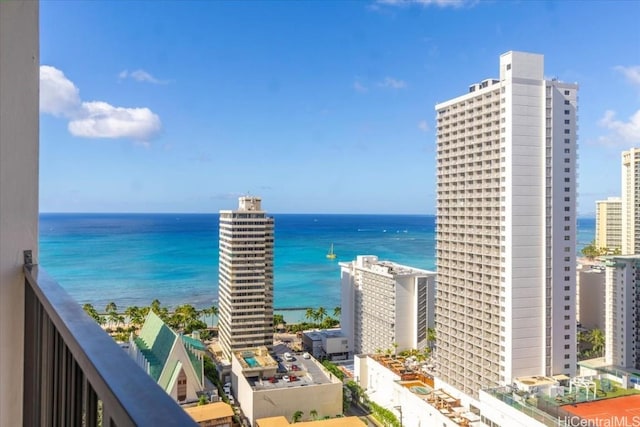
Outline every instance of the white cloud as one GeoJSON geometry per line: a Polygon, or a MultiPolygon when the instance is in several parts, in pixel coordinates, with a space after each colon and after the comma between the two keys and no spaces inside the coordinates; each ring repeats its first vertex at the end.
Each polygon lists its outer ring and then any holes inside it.
{"type": "Polygon", "coordinates": [[[43,65],[40,68],[40,110],[45,113],[60,117],[67,117],[73,114],[81,105],[78,88],[65,76],[63,72],[51,66],[43,65]]]}
{"type": "Polygon", "coordinates": [[[380,87],[395,89],[403,89],[407,87],[407,86],[406,82],[390,77],[386,77],[383,81],[379,82],[378,85],[380,87]]]}
{"type": "Polygon", "coordinates": [[[357,91],[357,92],[364,93],[368,92],[368,88],[362,84],[358,81],[355,81],[353,85],[353,89],[357,91]]]}
{"type": "Polygon", "coordinates": [[[139,141],[147,141],[160,131],[161,125],[159,117],[147,108],[131,108],[115,107],[105,102],[98,101],[82,102],[82,115],[71,120],[68,125],[69,132],[75,136],[90,138],[129,138],[139,141]]]}
{"type": "Polygon", "coordinates": [[[615,70],[623,74],[626,78],[632,85],[640,87],[640,65],[636,66],[628,66],[630,67],[618,66],[614,67],[615,70]]]}
{"type": "Polygon", "coordinates": [[[425,7],[431,6],[442,7],[452,7],[456,8],[461,7],[465,5],[471,5],[475,4],[477,0],[377,0],[376,2],[377,4],[393,6],[408,6],[417,5],[425,7]]]}
{"type": "Polygon", "coordinates": [[[161,80],[156,78],[152,75],[146,71],[141,69],[139,69],[134,71],[130,72],[126,70],[121,71],[118,75],[119,79],[123,79],[130,78],[139,82],[146,82],[156,84],[166,84],[169,82],[166,80],[161,80]]]}
{"type": "Polygon", "coordinates": [[[161,122],[159,116],[146,107],[132,108],[114,106],[106,102],[98,101],[82,102],[76,85],[65,77],[63,72],[54,67],[42,65],[40,69],[40,112],[69,119],[68,129],[71,134],[78,137],[95,138],[129,138],[145,144],[161,130],[161,122]]]}
{"type": "Polygon", "coordinates": [[[616,120],[615,117],[616,113],[611,110],[607,110],[602,118],[599,122],[599,125],[612,131],[612,135],[600,138],[600,141],[605,143],[618,145],[637,144],[640,139],[640,110],[636,111],[627,121],[616,120]]]}
{"type": "Polygon", "coordinates": [[[418,123],[417,128],[424,132],[428,132],[429,130],[429,126],[426,120],[422,120],[418,123]]]}

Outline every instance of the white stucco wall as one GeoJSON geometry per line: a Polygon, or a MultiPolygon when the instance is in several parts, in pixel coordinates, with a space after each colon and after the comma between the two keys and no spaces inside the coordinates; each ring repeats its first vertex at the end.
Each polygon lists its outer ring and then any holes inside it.
{"type": "Polygon", "coordinates": [[[22,424],[23,379],[24,291],[24,280],[21,270],[23,262],[23,250],[29,249],[33,251],[34,263],[38,258],[38,169],[39,137],[39,34],[38,23],[39,5],[37,1],[0,1],[0,8],[0,426],[17,426],[22,424]]]}

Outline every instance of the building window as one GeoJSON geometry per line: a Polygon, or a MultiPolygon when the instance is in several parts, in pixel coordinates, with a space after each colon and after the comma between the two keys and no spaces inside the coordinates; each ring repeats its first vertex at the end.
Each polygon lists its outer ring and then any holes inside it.
{"type": "Polygon", "coordinates": [[[568,257],[564,257],[564,261],[566,262],[569,262],[570,261],[570,257],[566,256],[568,257]]]}
{"type": "Polygon", "coordinates": [[[565,369],[569,369],[570,368],[570,364],[565,364],[564,367],[565,369]]]}
{"type": "Polygon", "coordinates": [[[570,100],[564,100],[564,104],[566,105],[570,105],[570,100]]]}
{"type": "Polygon", "coordinates": [[[564,281],[568,281],[566,282],[570,281],[570,276],[564,276],[564,281]]]}
{"type": "Polygon", "coordinates": [[[564,122],[564,124],[568,124],[566,125],[570,124],[570,120],[569,119],[565,119],[564,122]]]}
{"type": "Polygon", "coordinates": [[[570,91],[569,90],[565,90],[564,93],[564,95],[570,95],[570,91]]]}
{"type": "Polygon", "coordinates": [[[564,200],[565,202],[569,202],[570,201],[570,197],[565,197],[564,200]]]}
{"type": "Polygon", "coordinates": [[[564,151],[565,154],[570,154],[570,150],[569,148],[565,148],[564,151]]]}
{"type": "Polygon", "coordinates": [[[566,163],[570,163],[570,158],[565,158],[564,161],[566,163]]]}
{"type": "MultiPolygon", "coordinates": [[[[565,305],[564,308],[565,311],[570,311],[570,305],[565,305]]],[[[568,339],[568,336],[565,336],[565,339],[568,339]]]]}
{"type": "Polygon", "coordinates": [[[565,286],[564,289],[566,291],[570,291],[571,287],[569,286],[565,286]]]}
{"type": "Polygon", "coordinates": [[[564,347],[564,349],[568,350],[569,348],[570,350],[570,344],[565,344],[564,347]]]}
{"type": "Polygon", "coordinates": [[[506,67],[507,72],[509,70],[511,70],[511,64],[507,64],[506,67]]]}
{"type": "Polygon", "coordinates": [[[187,378],[185,373],[183,369],[180,370],[177,382],[177,395],[178,401],[182,401],[186,400],[187,396],[187,378]]]}
{"type": "Polygon", "coordinates": [[[570,339],[570,335],[564,335],[564,339],[566,340],[570,339]]]}
{"type": "Polygon", "coordinates": [[[564,250],[564,252],[571,252],[571,248],[569,247],[565,247],[564,250]]]}
{"type": "Polygon", "coordinates": [[[564,208],[564,211],[568,212],[569,210],[570,212],[570,206],[569,208],[568,206],[564,208]]]}
{"type": "Polygon", "coordinates": [[[570,129],[564,129],[564,134],[570,134],[570,129]]]}
{"type": "Polygon", "coordinates": [[[564,240],[567,241],[571,240],[570,239],[570,236],[564,236],[564,240]]]}
{"type": "MultiPolygon", "coordinates": [[[[565,302],[566,301],[569,301],[570,300],[570,296],[568,295],[564,297],[565,302]]],[[[569,325],[567,325],[566,324],[565,329],[568,329],[569,327],[569,325]]]]}
{"type": "Polygon", "coordinates": [[[565,221],[570,221],[570,218],[572,217],[566,216],[564,218],[565,221]]]}
{"type": "Polygon", "coordinates": [[[571,114],[570,113],[570,110],[564,110],[564,114],[567,115],[571,114]]]}
{"type": "Polygon", "coordinates": [[[565,187],[564,190],[566,192],[570,192],[570,187],[565,187]]]}
{"type": "Polygon", "coordinates": [[[564,269],[564,271],[570,271],[570,266],[565,266],[564,269]]]}
{"type": "Polygon", "coordinates": [[[566,183],[570,182],[570,177],[565,177],[564,180],[564,182],[568,182],[566,183]]]}
{"type": "Polygon", "coordinates": [[[572,141],[568,138],[565,138],[564,141],[564,143],[568,144],[572,141]]]}
{"type": "Polygon", "coordinates": [[[565,354],[564,357],[564,359],[570,359],[570,354],[565,354]]]}
{"type": "Polygon", "coordinates": [[[564,171],[566,173],[570,173],[570,168],[565,168],[564,171]]]}

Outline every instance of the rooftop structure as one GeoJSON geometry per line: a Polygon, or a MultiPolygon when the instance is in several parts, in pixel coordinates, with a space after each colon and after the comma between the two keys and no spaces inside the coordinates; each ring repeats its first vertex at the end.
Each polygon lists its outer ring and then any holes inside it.
{"type": "Polygon", "coordinates": [[[259,348],[249,349],[234,353],[232,361],[232,389],[244,413],[253,425],[256,419],[282,415],[289,419],[299,410],[308,414],[314,409],[320,418],[342,414],[342,382],[330,373],[313,358],[307,359],[298,354],[292,355],[288,362],[283,355],[278,356],[279,361],[272,359],[265,346],[259,348]]]}
{"type": "MultiPolygon", "coordinates": [[[[295,427],[362,427],[368,425],[355,416],[345,417],[310,421],[295,422],[295,427]]],[[[256,420],[256,427],[288,427],[292,425],[285,417],[281,416],[269,417],[256,420]]]]}
{"type": "Polygon", "coordinates": [[[303,331],[302,343],[304,350],[310,353],[315,358],[321,360],[327,359],[330,360],[344,360],[348,358],[349,354],[349,338],[343,333],[341,329],[329,329],[325,330],[303,331]]]}
{"type": "Polygon", "coordinates": [[[216,402],[203,405],[199,405],[190,407],[185,407],[184,409],[201,427],[214,427],[218,426],[223,427],[228,427],[232,425],[232,418],[234,414],[233,408],[228,404],[224,402],[216,402]]]}
{"type": "Polygon", "coordinates": [[[245,196],[239,198],[239,206],[237,210],[220,210],[219,269],[219,342],[225,358],[231,361],[231,355],[234,351],[262,346],[273,347],[273,269],[274,221],[261,207],[261,198],[245,196]]]}
{"type": "Polygon", "coordinates": [[[164,390],[177,401],[181,403],[198,400],[198,393],[204,389],[204,367],[200,347],[193,349],[192,344],[192,339],[178,334],[170,328],[151,310],[147,316],[138,336],[131,335],[128,351],[130,355],[158,384],[164,390]]]}
{"type": "Polygon", "coordinates": [[[436,259],[438,279],[436,304],[437,376],[456,389],[476,398],[480,389],[493,385],[510,384],[513,378],[531,375],[573,374],[576,368],[576,257],[577,85],[544,78],[543,55],[521,52],[508,52],[500,56],[499,79],[487,79],[470,87],[468,93],[436,105],[437,119],[437,206],[436,259]]]}
{"type": "Polygon", "coordinates": [[[380,260],[374,255],[359,255],[354,261],[340,263],[341,271],[341,330],[352,340],[352,354],[373,353],[379,349],[392,349],[396,351],[424,348],[427,343],[428,328],[434,327],[435,288],[435,273],[429,271],[380,260]]]}

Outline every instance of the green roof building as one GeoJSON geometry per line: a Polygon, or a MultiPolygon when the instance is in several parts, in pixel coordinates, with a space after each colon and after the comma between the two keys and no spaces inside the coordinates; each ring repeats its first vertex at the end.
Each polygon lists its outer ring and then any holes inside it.
{"type": "Polygon", "coordinates": [[[154,312],[150,311],[137,337],[132,335],[130,340],[129,353],[134,360],[170,395],[179,403],[194,401],[198,399],[197,393],[204,389],[204,365],[200,349],[202,345],[199,341],[178,334],[166,325],[154,312]]]}

